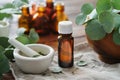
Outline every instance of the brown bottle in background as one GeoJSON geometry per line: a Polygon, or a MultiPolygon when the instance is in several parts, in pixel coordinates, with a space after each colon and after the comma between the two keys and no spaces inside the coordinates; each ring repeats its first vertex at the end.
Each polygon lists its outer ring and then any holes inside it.
{"type": "Polygon", "coordinates": [[[62,2],[56,2],[55,5],[55,12],[53,16],[52,17],[53,24],[52,29],[54,33],[58,33],[58,24],[60,21],[64,21],[68,20],[68,18],[66,14],[64,12],[64,3],[62,2]]]}
{"type": "Polygon", "coordinates": [[[22,27],[26,29],[25,33],[28,34],[31,26],[30,25],[31,21],[31,17],[29,11],[29,7],[27,6],[23,6],[21,10],[22,12],[22,14],[19,18],[18,23],[18,27],[21,28],[22,27]]]}
{"type": "Polygon", "coordinates": [[[49,25],[50,30],[51,29],[53,25],[52,26],[53,22],[52,24],[53,20],[52,22],[52,17],[55,12],[54,7],[54,0],[46,0],[46,14],[47,14],[49,18],[49,23],[48,21],[49,25]]]}
{"type": "Polygon", "coordinates": [[[36,32],[40,35],[45,35],[49,33],[49,29],[48,24],[49,19],[46,13],[45,14],[46,9],[45,8],[45,4],[40,4],[37,10],[37,12],[33,17],[32,22],[33,20],[32,25],[32,27],[35,28],[36,32]]]}
{"type": "Polygon", "coordinates": [[[58,27],[59,25],[59,29],[58,33],[59,31],[58,42],[58,63],[60,67],[67,68],[72,67],[74,63],[73,56],[74,56],[73,53],[74,39],[72,36],[72,22],[70,21],[63,21],[59,22],[59,23],[58,27]]]}
{"type": "Polygon", "coordinates": [[[55,11],[54,8],[54,0],[46,0],[46,13],[50,19],[51,21],[51,18],[55,11]]]}

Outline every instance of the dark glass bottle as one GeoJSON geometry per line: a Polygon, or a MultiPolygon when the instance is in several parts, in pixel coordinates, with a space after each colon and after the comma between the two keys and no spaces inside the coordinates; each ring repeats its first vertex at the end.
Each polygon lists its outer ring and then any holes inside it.
{"type": "Polygon", "coordinates": [[[46,13],[50,19],[51,19],[51,18],[55,11],[54,8],[54,1],[52,0],[46,0],[46,13]]]}
{"type": "Polygon", "coordinates": [[[60,2],[56,2],[58,3],[55,3],[55,12],[53,16],[52,17],[53,24],[52,28],[53,32],[58,33],[58,24],[60,21],[64,21],[68,20],[68,18],[64,11],[64,3],[60,2]]]}
{"type": "Polygon", "coordinates": [[[36,32],[40,35],[45,35],[49,33],[49,29],[48,24],[49,19],[45,12],[45,5],[42,4],[41,6],[40,4],[37,10],[37,12],[33,17],[32,22],[33,20],[32,27],[35,28],[36,32]]]}
{"type": "Polygon", "coordinates": [[[28,34],[30,29],[31,17],[29,11],[29,7],[25,6],[23,6],[21,10],[22,12],[22,14],[19,18],[18,23],[18,27],[21,28],[22,27],[26,29],[26,32],[24,32],[28,34]]]}
{"type": "Polygon", "coordinates": [[[73,49],[74,43],[74,38],[72,36],[72,22],[70,21],[63,21],[59,22],[59,29],[58,44],[58,63],[60,67],[67,68],[72,67],[74,63],[73,57],[74,55],[73,56],[73,51],[74,47],[73,49]]]}
{"type": "Polygon", "coordinates": [[[51,29],[53,25],[51,24],[53,24],[52,17],[55,12],[54,7],[54,0],[46,0],[46,14],[47,14],[49,18],[49,22],[48,22],[50,30],[51,29]]]}

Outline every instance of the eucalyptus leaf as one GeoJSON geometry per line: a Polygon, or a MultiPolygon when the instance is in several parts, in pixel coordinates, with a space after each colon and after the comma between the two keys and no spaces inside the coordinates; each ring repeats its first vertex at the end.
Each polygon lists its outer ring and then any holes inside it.
{"type": "Polygon", "coordinates": [[[58,73],[57,74],[62,72],[62,68],[61,68],[57,66],[53,67],[50,67],[50,71],[54,73],[58,73]]]}
{"type": "Polygon", "coordinates": [[[112,0],[98,0],[96,4],[96,9],[99,15],[102,11],[103,12],[109,10],[111,10],[112,7],[110,1],[112,0]]]}
{"type": "Polygon", "coordinates": [[[21,0],[22,2],[29,3],[29,0],[21,0]]]}
{"type": "Polygon", "coordinates": [[[15,8],[15,6],[11,3],[7,3],[5,4],[0,8],[2,9],[11,8],[15,8]]]}
{"type": "Polygon", "coordinates": [[[13,16],[10,14],[4,13],[0,13],[0,15],[3,15],[1,16],[0,16],[0,20],[3,20],[5,18],[11,18],[13,16]]]}
{"type": "Polygon", "coordinates": [[[89,3],[87,3],[82,6],[81,11],[82,13],[87,15],[91,13],[94,8],[95,7],[91,4],[89,3]]]}
{"type": "Polygon", "coordinates": [[[22,43],[25,44],[29,44],[30,42],[30,41],[27,35],[22,35],[16,38],[16,39],[22,43]]]}
{"type": "Polygon", "coordinates": [[[39,36],[37,32],[36,33],[35,29],[30,29],[29,37],[30,43],[35,43],[39,41],[39,36]]]}
{"type": "MultiPolygon", "coordinates": [[[[3,48],[0,44],[0,54],[5,50],[4,47],[3,48]]],[[[1,59],[1,55],[0,57],[1,59]]]]}
{"type": "Polygon", "coordinates": [[[0,10],[0,13],[13,14],[17,14],[15,13],[20,14],[21,13],[20,10],[13,8],[8,8],[0,10]]]}
{"type": "Polygon", "coordinates": [[[4,73],[8,72],[10,69],[9,62],[5,55],[4,55],[2,50],[3,48],[4,47],[0,46],[0,70],[1,68],[0,72],[0,76],[1,75],[4,73]]]}
{"type": "Polygon", "coordinates": [[[25,1],[21,0],[13,0],[13,2],[12,2],[14,6],[20,8],[24,5],[28,5],[27,4],[25,1]]]}
{"type": "Polygon", "coordinates": [[[112,32],[115,26],[114,19],[114,17],[112,13],[107,11],[103,12],[99,15],[99,20],[101,24],[102,24],[105,31],[105,32],[110,33],[112,32]]]}
{"type": "Polygon", "coordinates": [[[87,22],[87,25],[85,29],[87,36],[92,40],[99,40],[104,38],[106,34],[106,33],[103,28],[101,24],[96,20],[91,20],[91,22],[90,20],[88,24],[87,22]]]}
{"type": "Polygon", "coordinates": [[[112,4],[112,6],[116,9],[120,10],[120,0],[111,0],[112,4]]]}
{"type": "Polygon", "coordinates": [[[23,35],[25,33],[26,29],[22,27],[18,29],[17,34],[19,36],[23,35]]]}
{"type": "Polygon", "coordinates": [[[77,65],[80,67],[86,66],[88,63],[85,61],[81,60],[77,62],[77,65]]]}
{"type": "Polygon", "coordinates": [[[13,52],[14,48],[6,48],[4,53],[5,55],[9,60],[13,60],[14,59],[13,52]]]}
{"type": "Polygon", "coordinates": [[[118,45],[120,45],[120,34],[117,29],[115,32],[114,30],[113,37],[113,42],[118,45]]]}
{"type": "Polygon", "coordinates": [[[75,22],[76,22],[77,25],[80,25],[84,23],[86,19],[87,15],[86,15],[82,13],[80,13],[76,18],[75,22]]]}
{"type": "Polygon", "coordinates": [[[114,16],[114,20],[115,26],[116,28],[120,27],[120,15],[116,13],[114,13],[113,16],[114,16]]]}
{"type": "Polygon", "coordinates": [[[9,43],[8,42],[8,38],[6,37],[0,37],[0,45],[5,48],[6,48],[11,44],[9,43]]]}
{"type": "Polygon", "coordinates": [[[0,74],[0,80],[2,80],[2,74],[0,74]]]}
{"type": "Polygon", "coordinates": [[[118,33],[119,31],[119,35],[120,33],[120,26],[118,30],[119,30],[118,33]]]}

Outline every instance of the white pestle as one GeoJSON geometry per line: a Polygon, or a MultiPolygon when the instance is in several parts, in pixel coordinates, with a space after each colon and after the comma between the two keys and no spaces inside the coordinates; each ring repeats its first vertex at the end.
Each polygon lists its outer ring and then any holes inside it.
{"type": "Polygon", "coordinates": [[[19,49],[20,49],[20,51],[24,53],[26,56],[30,57],[39,56],[40,54],[28,47],[23,44],[17,40],[13,38],[10,38],[8,41],[10,44],[19,49]]]}

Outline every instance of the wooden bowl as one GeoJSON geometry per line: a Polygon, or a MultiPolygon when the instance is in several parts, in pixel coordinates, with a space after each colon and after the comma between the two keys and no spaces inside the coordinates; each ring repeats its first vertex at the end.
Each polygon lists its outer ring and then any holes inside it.
{"type": "Polygon", "coordinates": [[[118,63],[120,63],[120,45],[116,45],[113,41],[112,38],[112,34],[113,33],[109,34],[104,38],[101,40],[90,40],[87,36],[88,41],[90,45],[99,55],[99,57],[103,62],[111,64],[118,63]]]}

